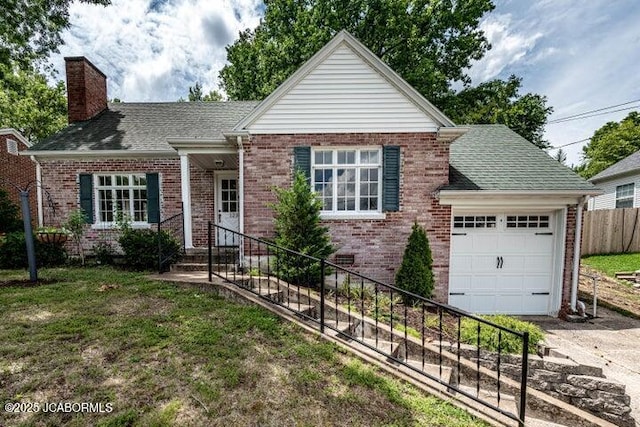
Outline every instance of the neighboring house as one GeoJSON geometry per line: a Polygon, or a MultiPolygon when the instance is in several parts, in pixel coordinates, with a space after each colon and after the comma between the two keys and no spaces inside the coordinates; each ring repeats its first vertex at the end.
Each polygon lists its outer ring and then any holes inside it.
{"type": "Polygon", "coordinates": [[[295,166],[304,171],[323,202],[322,218],[329,229],[338,254],[353,258],[353,268],[378,280],[392,283],[414,221],[426,228],[434,256],[435,298],[472,311],[487,313],[554,314],[575,302],[579,236],[575,236],[585,197],[599,193],[588,183],[503,125],[458,127],[352,36],[342,31],[262,102],[186,103],[124,103],[107,105],[105,76],[84,58],[66,58],[71,126],[30,149],[43,166],[43,181],[62,210],[83,206],[92,224],[88,244],[114,225],[116,207],[128,213],[140,228],[177,214],[184,207],[187,249],[206,246],[208,220],[253,236],[273,238],[273,186],[289,186],[295,166]]]}
{"type": "Polygon", "coordinates": [[[623,159],[589,179],[594,185],[603,190],[603,194],[597,196],[589,200],[588,209],[591,210],[625,208],[633,208],[640,207],[640,150],[623,159]]]}
{"type": "Polygon", "coordinates": [[[18,155],[31,147],[31,143],[20,133],[17,130],[10,128],[0,129],[0,187],[6,191],[13,202],[20,210],[21,206],[20,190],[29,190],[29,198],[32,224],[42,224],[42,212],[41,207],[42,194],[37,184],[39,171],[38,166],[34,159],[27,156],[18,155]]]}

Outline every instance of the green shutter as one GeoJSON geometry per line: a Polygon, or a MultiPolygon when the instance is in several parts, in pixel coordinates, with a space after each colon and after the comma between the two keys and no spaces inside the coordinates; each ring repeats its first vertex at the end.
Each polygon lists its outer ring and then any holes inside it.
{"type": "Polygon", "coordinates": [[[93,206],[93,178],[91,174],[79,174],[80,200],[80,207],[83,211],[85,216],[85,221],[88,223],[94,223],[93,206]]]}
{"type": "Polygon", "coordinates": [[[383,146],[383,211],[398,211],[399,209],[400,166],[400,146],[383,146]]]}
{"type": "Polygon", "coordinates": [[[301,146],[297,147],[294,147],[294,170],[300,170],[304,173],[306,178],[310,183],[311,175],[311,147],[307,146],[301,146]]]}
{"type": "Polygon", "coordinates": [[[159,186],[159,177],[158,173],[146,173],[147,187],[147,195],[148,217],[148,223],[160,223],[160,209],[159,186]]]}

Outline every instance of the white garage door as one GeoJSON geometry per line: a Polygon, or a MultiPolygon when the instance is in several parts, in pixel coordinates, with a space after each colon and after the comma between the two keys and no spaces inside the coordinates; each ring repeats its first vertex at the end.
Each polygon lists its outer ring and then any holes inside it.
{"type": "Polygon", "coordinates": [[[454,215],[452,229],[449,298],[449,304],[474,313],[537,314],[548,314],[553,272],[553,259],[554,237],[551,213],[539,214],[454,215]]]}

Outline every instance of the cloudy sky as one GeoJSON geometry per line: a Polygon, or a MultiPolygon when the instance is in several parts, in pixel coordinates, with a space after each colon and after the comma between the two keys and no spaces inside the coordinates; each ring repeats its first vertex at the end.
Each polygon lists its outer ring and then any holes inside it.
{"type": "MultiPolygon", "coordinates": [[[[475,84],[494,78],[507,78],[511,73],[523,77],[523,91],[545,95],[554,109],[551,121],[624,103],[618,107],[593,113],[589,118],[549,123],[545,137],[556,147],[585,139],[606,122],[621,120],[630,110],[640,110],[640,1],[634,0],[496,0],[496,9],[484,18],[482,26],[493,46],[492,50],[469,70],[475,84]]],[[[174,101],[187,95],[189,87],[199,80],[206,91],[217,88],[217,76],[226,59],[225,46],[233,42],[240,30],[258,25],[263,9],[262,0],[115,0],[107,8],[74,3],[71,9],[71,27],[64,35],[65,43],[51,59],[60,76],[64,79],[64,56],[86,56],[108,76],[108,96],[126,101],[174,101]]],[[[582,143],[565,146],[570,164],[579,164],[582,143]]]]}

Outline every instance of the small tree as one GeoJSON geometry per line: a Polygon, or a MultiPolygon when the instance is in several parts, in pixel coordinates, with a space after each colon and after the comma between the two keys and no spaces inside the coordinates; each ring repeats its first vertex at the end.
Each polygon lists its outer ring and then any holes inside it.
{"type": "Polygon", "coordinates": [[[81,263],[84,267],[85,264],[85,259],[84,250],[82,244],[82,240],[85,230],[86,221],[84,211],[81,209],[77,209],[71,212],[67,220],[63,225],[63,226],[69,233],[76,246],[81,263]]]}
{"type": "MultiPolygon", "coordinates": [[[[396,286],[402,289],[427,298],[431,297],[434,286],[434,282],[432,268],[433,264],[431,251],[426,233],[422,227],[416,223],[414,224],[405,249],[401,266],[396,275],[396,286]]],[[[411,303],[413,298],[404,298],[405,303],[411,303]]]]}
{"type": "MultiPolygon", "coordinates": [[[[276,245],[317,258],[328,258],[335,250],[331,243],[327,227],[320,225],[320,213],[322,205],[316,194],[312,192],[304,174],[299,170],[295,173],[292,187],[288,189],[278,188],[274,189],[278,202],[272,205],[275,212],[275,228],[276,234],[275,241],[276,245]]],[[[306,281],[310,284],[317,284],[320,280],[320,266],[303,257],[290,254],[279,250],[276,255],[276,273],[285,280],[294,283],[302,283],[306,281]]]]}

